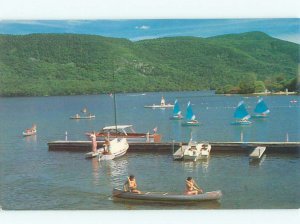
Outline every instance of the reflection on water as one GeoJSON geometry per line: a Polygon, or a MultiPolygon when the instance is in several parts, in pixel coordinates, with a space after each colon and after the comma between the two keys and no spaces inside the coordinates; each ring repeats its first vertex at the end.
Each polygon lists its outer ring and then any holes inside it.
{"type": "Polygon", "coordinates": [[[267,155],[265,154],[259,159],[251,159],[250,157],[249,161],[249,165],[254,167],[258,167],[262,165],[265,160],[267,155]]]}
{"type": "Polygon", "coordinates": [[[114,160],[110,160],[98,162],[100,168],[100,172],[110,178],[109,182],[113,188],[122,186],[128,174],[128,164],[127,157],[125,156],[114,160]]]}
{"type": "Polygon", "coordinates": [[[203,173],[208,173],[208,170],[210,157],[206,157],[208,158],[202,158],[196,161],[182,161],[185,171],[193,173],[201,168],[203,173]]]}
{"type": "Polygon", "coordinates": [[[37,143],[37,135],[33,135],[29,136],[23,137],[24,142],[27,143],[37,143]]]}

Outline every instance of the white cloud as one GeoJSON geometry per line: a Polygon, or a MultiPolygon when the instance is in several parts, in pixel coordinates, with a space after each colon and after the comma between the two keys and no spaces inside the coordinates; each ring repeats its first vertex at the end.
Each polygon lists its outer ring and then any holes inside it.
{"type": "Polygon", "coordinates": [[[135,28],[137,29],[146,30],[150,28],[150,26],[143,25],[141,26],[136,26],[135,28]]]}

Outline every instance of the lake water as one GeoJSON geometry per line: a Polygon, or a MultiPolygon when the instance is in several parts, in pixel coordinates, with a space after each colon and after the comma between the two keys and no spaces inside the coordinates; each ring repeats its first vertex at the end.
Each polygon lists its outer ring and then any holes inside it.
{"type": "MultiPolygon", "coordinates": [[[[211,156],[207,161],[189,162],[173,161],[171,152],[160,153],[128,153],[123,157],[112,161],[100,163],[96,160],[86,160],[83,153],[55,152],[48,151],[47,142],[65,139],[65,132],[68,131],[68,140],[86,140],[84,135],[85,131],[98,130],[105,126],[114,124],[113,103],[112,97],[105,95],[87,96],[39,97],[0,98],[0,119],[1,123],[0,148],[0,204],[3,209],[27,209],[31,210],[60,209],[226,209],[253,208],[299,208],[300,204],[300,166],[299,153],[279,154],[267,152],[260,164],[251,164],[247,155],[243,154],[224,153],[211,156]],[[222,190],[224,196],[220,202],[199,203],[195,205],[151,204],[115,201],[111,199],[111,188],[121,186],[129,174],[134,174],[137,178],[139,189],[146,191],[162,191],[183,192],[185,178],[192,175],[206,191],[222,190]],[[87,107],[97,117],[92,120],[72,120],[68,117],[80,112],[83,107],[87,107]],[[33,124],[37,124],[38,134],[32,137],[22,138],[22,131],[33,124]]],[[[232,125],[234,109],[240,100],[244,100],[250,113],[253,112],[258,97],[226,96],[215,95],[211,92],[169,92],[171,93],[117,94],[117,118],[119,124],[133,124],[136,131],[151,132],[156,126],[163,137],[162,141],[188,141],[191,135],[196,141],[240,141],[242,132],[244,141],[300,141],[300,101],[299,96],[265,96],[264,100],[271,110],[270,117],[262,120],[254,120],[252,125],[243,127],[232,125]],[[162,95],[172,104],[177,98],[184,115],[187,102],[191,101],[194,112],[201,123],[199,127],[182,127],[179,121],[173,121],[169,119],[172,113],[171,109],[145,109],[143,105],[159,104],[162,95]],[[289,103],[293,99],[297,99],[299,103],[289,103]]]]}

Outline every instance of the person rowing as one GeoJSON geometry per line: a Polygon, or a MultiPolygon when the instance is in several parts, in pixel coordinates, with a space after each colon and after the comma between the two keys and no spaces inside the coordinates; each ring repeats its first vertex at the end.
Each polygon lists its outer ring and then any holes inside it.
{"type": "Polygon", "coordinates": [[[124,187],[124,191],[135,193],[139,194],[142,193],[138,190],[137,189],[137,185],[134,175],[129,175],[131,176],[127,177],[127,179],[125,183],[123,189],[124,187]]]}
{"type": "Polygon", "coordinates": [[[203,192],[203,191],[196,183],[193,179],[192,177],[188,177],[186,180],[186,189],[185,194],[190,195],[196,195],[200,193],[201,195],[203,192]]]}

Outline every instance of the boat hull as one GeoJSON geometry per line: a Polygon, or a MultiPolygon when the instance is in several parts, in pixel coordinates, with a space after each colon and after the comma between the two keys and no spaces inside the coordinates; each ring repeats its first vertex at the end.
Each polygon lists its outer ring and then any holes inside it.
{"type": "Polygon", "coordinates": [[[157,202],[195,202],[208,201],[217,200],[221,199],[222,195],[221,191],[217,191],[207,192],[203,194],[193,195],[175,194],[166,192],[166,193],[149,192],[138,194],[129,192],[125,192],[119,189],[114,188],[112,193],[114,198],[118,198],[135,200],[139,200],[147,202],[147,201],[152,202],[150,201],[157,202]]]}
{"type": "Polygon", "coordinates": [[[36,135],[37,131],[33,131],[29,132],[24,132],[21,134],[25,137],[36,135]]]}
{"type": "Polygon", "coordinates": [[[232,122],[231,125],[249,125],[253,123],[250,121],[234,121],[236,122],[232,122]]]}
{"type": "Polygon", "coordinates": [[[186,122],[182,123],[182,126],[199,126],[200,125],[199,122],[186,122]]]}
{"type": "Polygon", "coordinates": [[[162,108],[173,108],[174,106],[175,105],[168,104],[166,105],[147,105],[143,107],[146,108],[150,108],[154,109],[159,108],[157,109],[162,108]]]}
{"type": "Polygon", "coordinates": [[[93,116],[87,116],[81,117],[71,116],[70,119],[91,119],[95,118],[95,115],[91,115],[93,116]]]}

